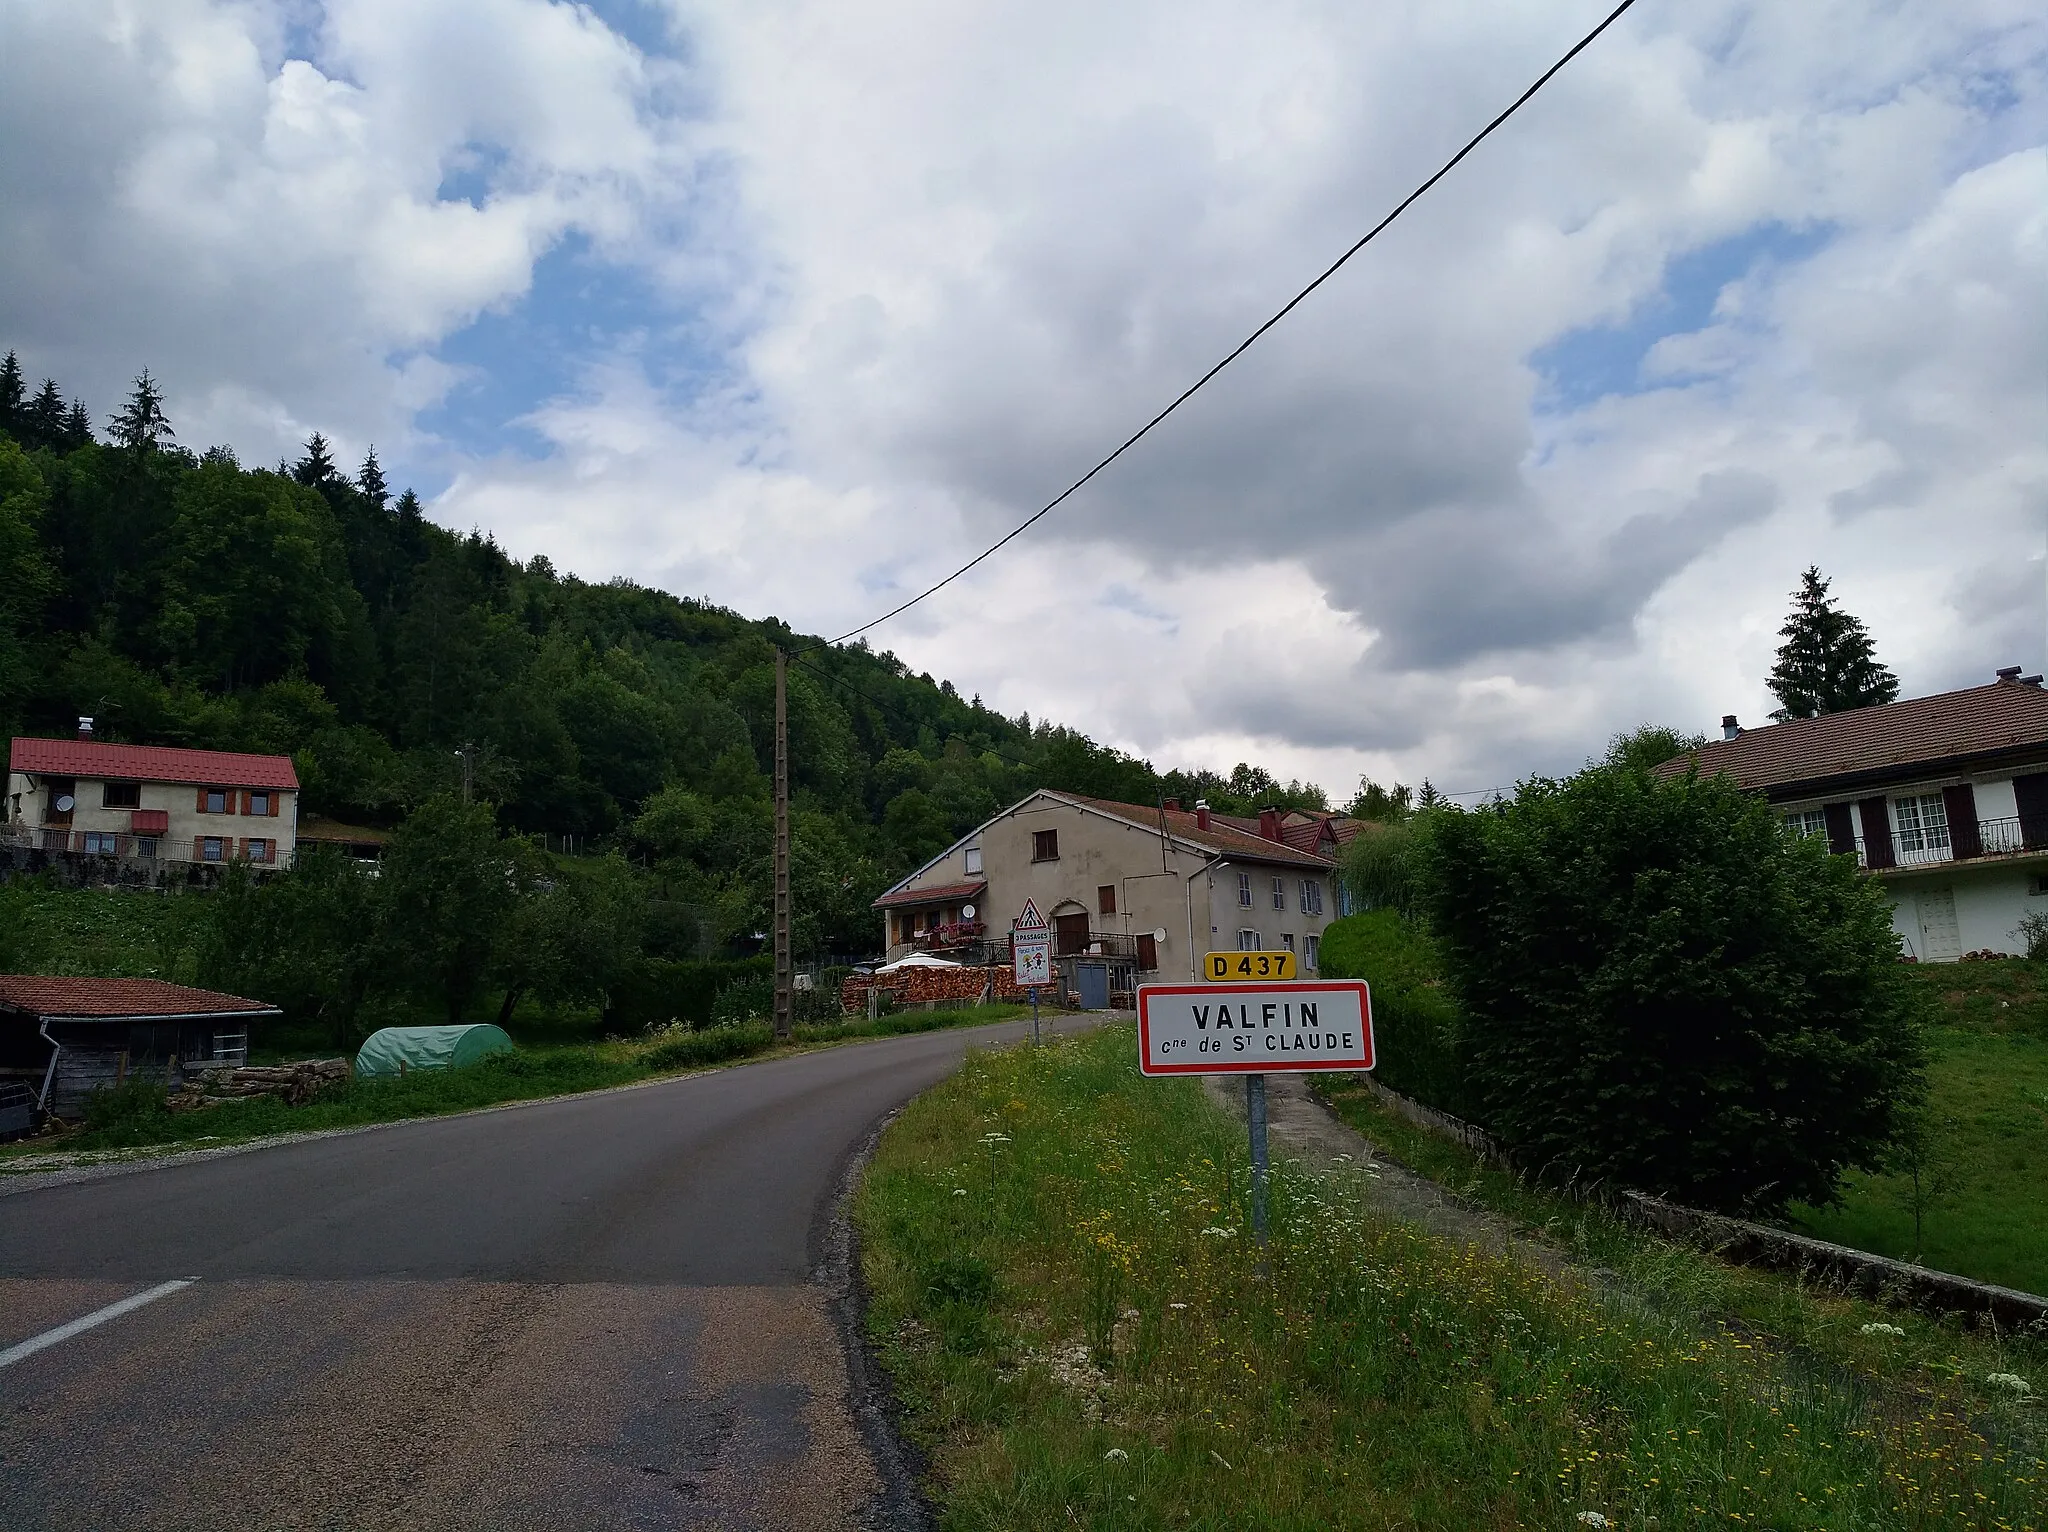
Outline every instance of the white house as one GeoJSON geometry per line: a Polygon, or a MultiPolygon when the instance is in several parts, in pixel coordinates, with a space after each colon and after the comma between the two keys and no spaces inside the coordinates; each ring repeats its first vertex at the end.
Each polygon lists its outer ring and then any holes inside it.
{"type": "MultiPolygon", "coordinates": [[[[2048,914],[2048,698],[2039,676],[2023,677],[2011,666],[1993,684],[1744,731],[1733,717],[1723,719],[1724,736],[1696,752],[1701,773],[1726,772],[1744,787],[1762,793],[1799,833],[1826,837],[1833,852],[1851,854],[1886,888],[1904,953],[1920,961],[1952,961],[1969,952],[2023,953],[2022,916],[2048,914]]],[[[1690,756],[1659,769],[1682,771],[1690,756]]]]}

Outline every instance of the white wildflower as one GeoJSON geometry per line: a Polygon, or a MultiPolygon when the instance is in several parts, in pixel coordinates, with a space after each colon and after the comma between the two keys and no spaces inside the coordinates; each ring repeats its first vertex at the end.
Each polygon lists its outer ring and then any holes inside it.
{"type": "Polygon", "coordinates": [[[957,1197],[969,1195],[965,1188],[953,1188],[952,1195],[957,1197]]]}
{"type": "Polygon", "coordinates": [[[1985,1383],[2007,1389],[2022,1397],[2031,1395],[2033,1391],[2031,1384],[2022,1376],[2012,1373],[1993,1373],[1986,1376],[1985,1383]]]}
{"type": "Polygon", "coordinates": [[[1234,1237],[1236,1231],[1231,1229],[1219,1226],[1207,1226],[1200,1231],[1202,1235],[1219,1238],[1229,1238],[1234,1237]]]}
{"type": "Polygon", "coordinates": [[[1120,1463],[1128,1460],[1128,1453],[1124,1449],[1112,1447],[1104,1455],[1104,1462],[1120,1463]]]}
{"type": "Polygon", "coordinates": [[[1170,1302],[1168,1305],[1169,1309],[1177,1311],[1182,1311],[1187,1309],[1188,1305],[1183,1302],[1170,1302]]]}
{"type": "Polygon", "coordinates": [[[1578,1512],[1575,1519],[1580,1523],[1589,1527],[1602,1528],[1609,1526],[1609,1520],[1604,1514],[1593,1510],[1585,1510],[1578,1512]]]}
{"type": "Polygon", "coordinates": [[[1906,1333],[1902,1328],[1885,1323],[1866,1323],[1860,1327],[1860,1333],[1867,1336],[1903,1337],[1906,1333]]]}

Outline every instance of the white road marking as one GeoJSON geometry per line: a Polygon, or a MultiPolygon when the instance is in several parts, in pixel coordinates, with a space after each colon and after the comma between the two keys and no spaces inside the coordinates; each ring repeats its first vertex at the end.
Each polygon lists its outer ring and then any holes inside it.
{"type": "Polygon", "coordinates": [[[60,1326],[0,1351],[0,1368],[5,1368],[40,1351],[194,1284],[198,1279],[175,1279],[118,1301],[60,1326]]]}

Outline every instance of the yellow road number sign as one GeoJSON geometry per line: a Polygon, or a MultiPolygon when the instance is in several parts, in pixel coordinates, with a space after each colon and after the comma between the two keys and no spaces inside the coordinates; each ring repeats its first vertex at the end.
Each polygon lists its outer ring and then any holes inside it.
{"type": "Polygon", "coordinates": [[[1296,955],[1290,951],[1212,952],[1206,955],[1203,966],[1203,977],[1210,982],[1240,982],[1250,980],[1292,980],[1297,978],[1296,955]]]}

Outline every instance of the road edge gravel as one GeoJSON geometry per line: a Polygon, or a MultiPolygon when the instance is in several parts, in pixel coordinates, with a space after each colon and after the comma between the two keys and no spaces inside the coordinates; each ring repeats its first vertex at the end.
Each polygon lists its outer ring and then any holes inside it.
{"type": "Polygon", "coordinates": [[[868,1524],[879,1532],[935,1532],[936,1512],[923,1487],[927,1464],[898,1427],[906,1412],[868,1335],[869,1292],[861,1265],[859,1235],[851,1215],[853,1200],[882,1136],[904,1110],[901,1105],[883,1115],[845,1157],[827,1217],[814,1227],[815,1279],[826,1291],[828,1309],[839,1337],[848,1383],[848,1406],[882,1485],[868,1524]]]}

